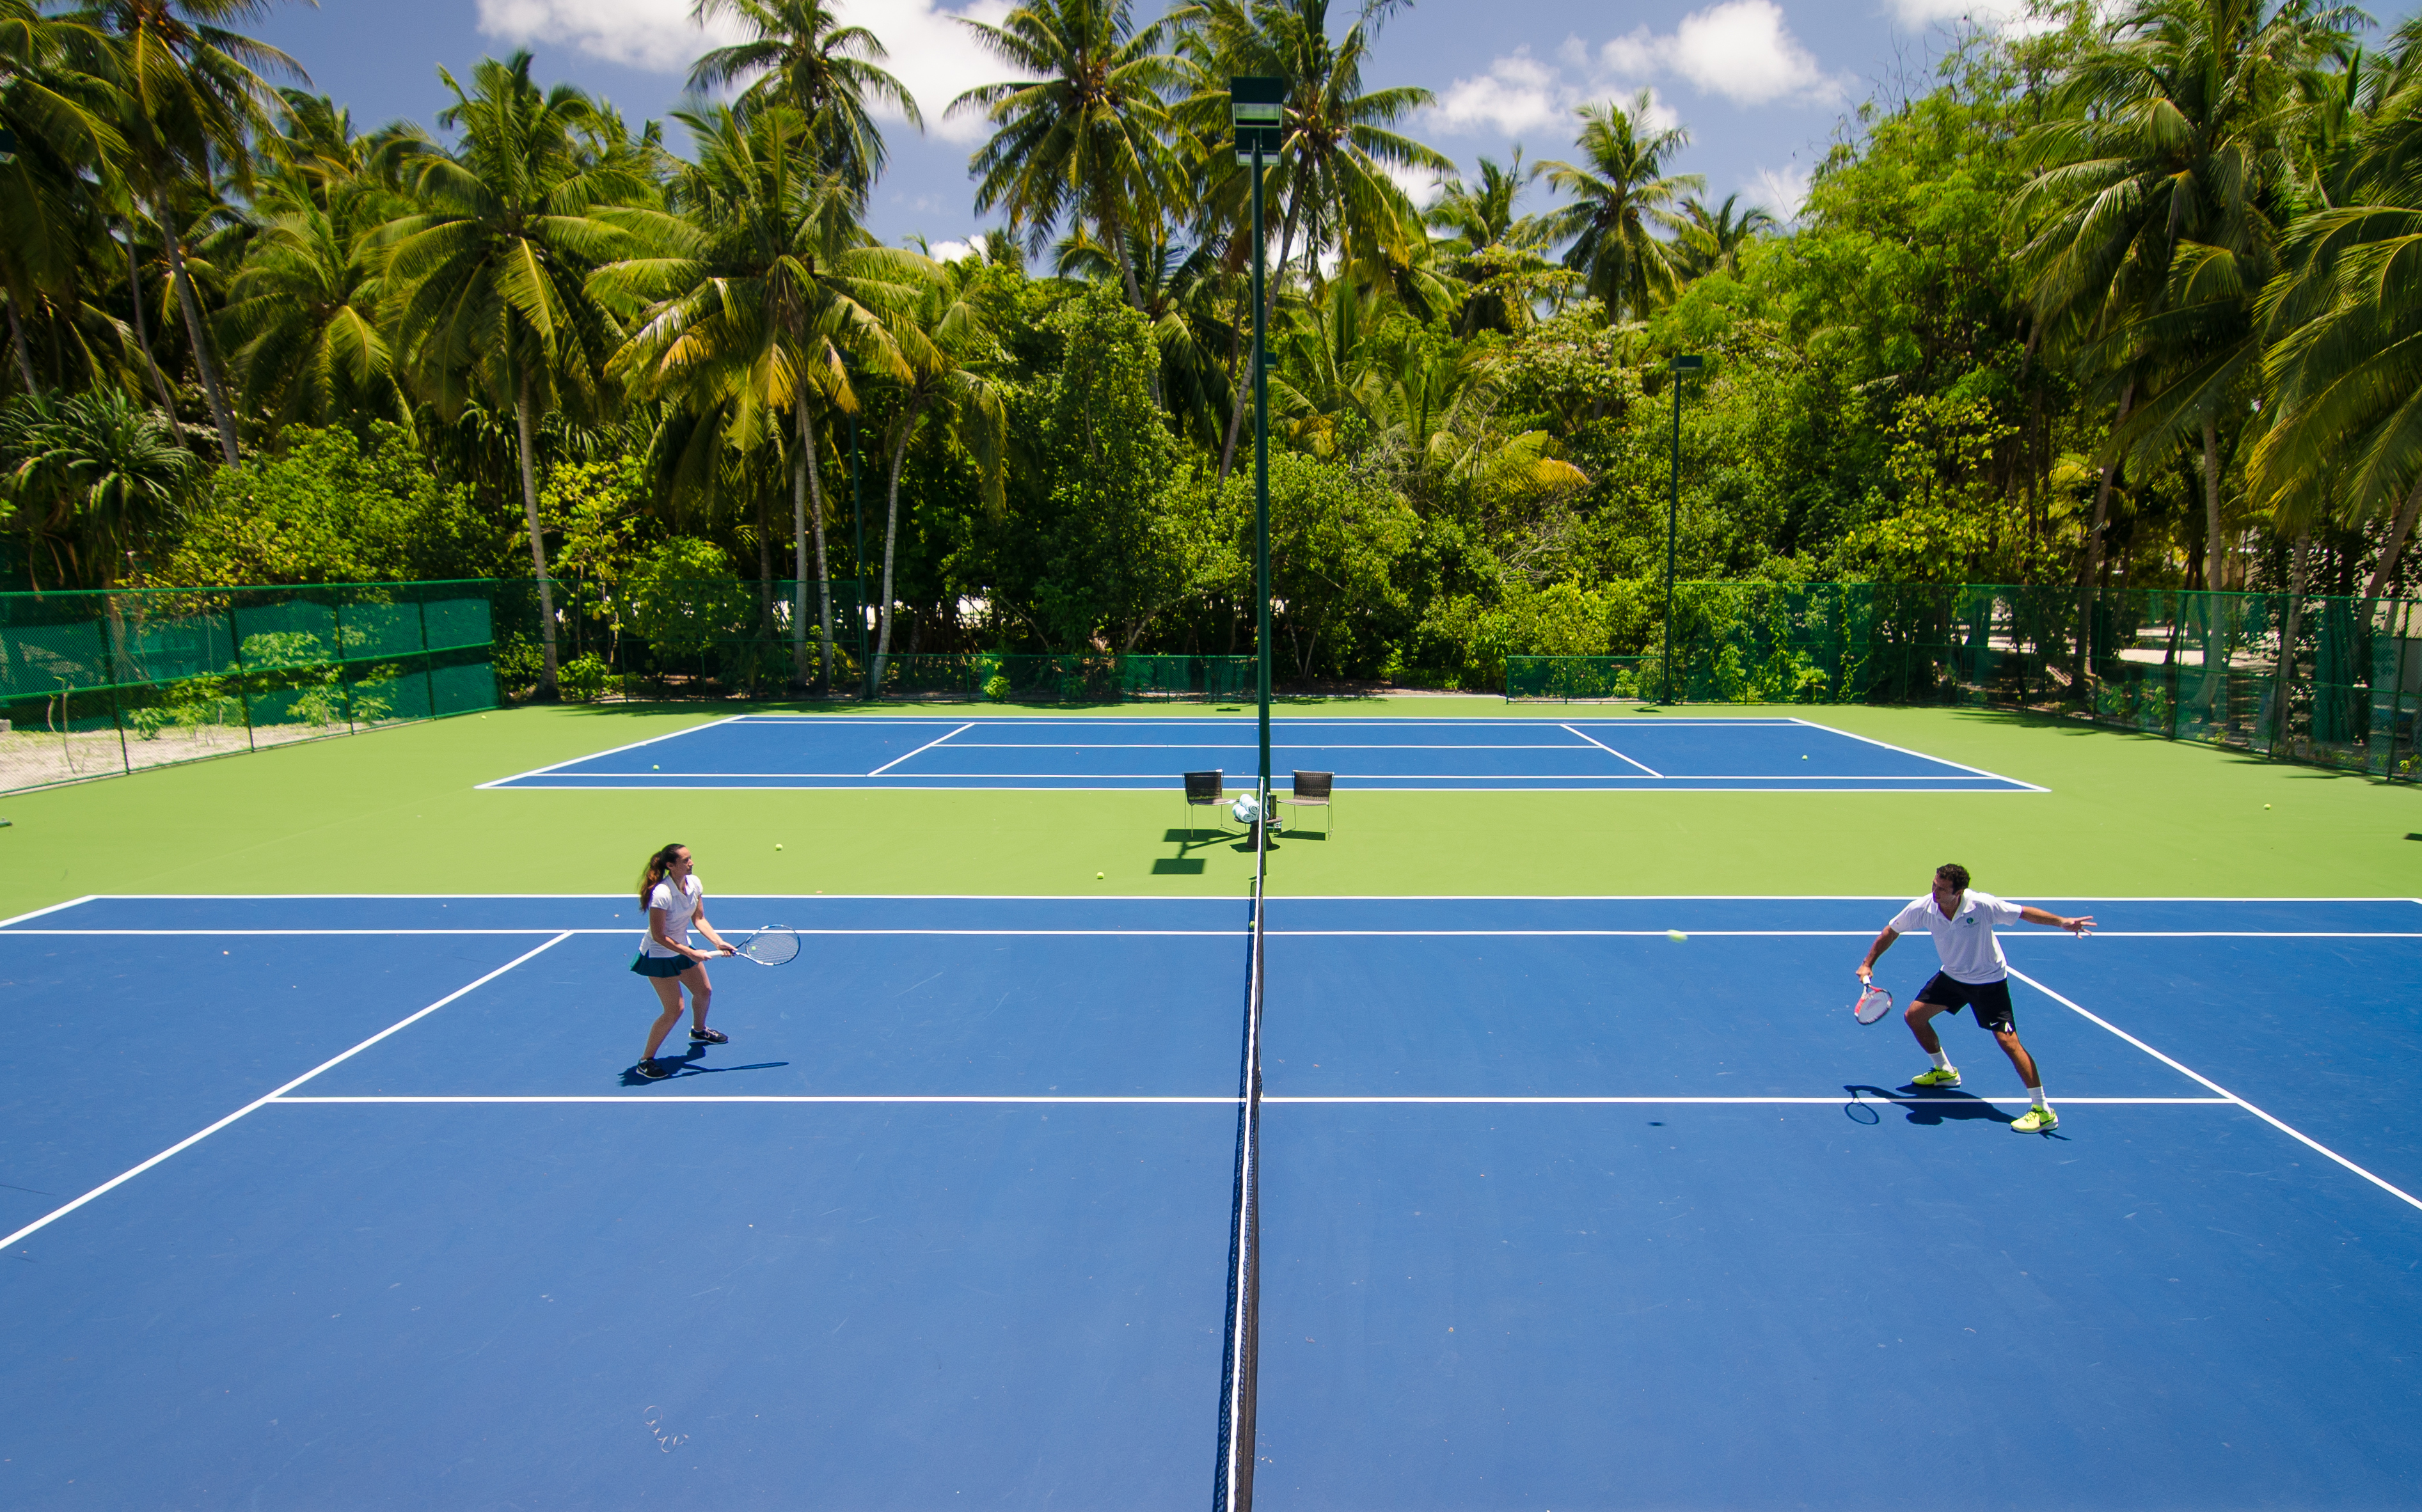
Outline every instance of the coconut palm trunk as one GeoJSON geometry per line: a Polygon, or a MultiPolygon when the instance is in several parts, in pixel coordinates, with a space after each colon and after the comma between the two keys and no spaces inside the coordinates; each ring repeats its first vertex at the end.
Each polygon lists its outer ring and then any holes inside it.
{"type": "Polygon", "coordinates": [[[173,418],[175,412],[174,396],[158,364],[149,340],[144,296],[139,282],[139,257],[137,252],[134,223],[130,219],[126,226],[130,297],[136,342],[142,352],[164,413],[173,418]]]}
{"type": "MultiPolygon", "coordinates": [[[[2101,467],[2093,516],[2078,582],[2080,591],[2074,685],[2080,698],[2092,707],[2091,674],[2092,610],[2103,557],[2104,537],[2109,516],[2109,507],[2119,462],[2115,456],[2101,467]]],[[[2134,385],[2132,380],[2123,386],[2114,424],[2115,434],[2125,422],[2132,401],[2134,385]]]]}
{"type": "Polygon", "coordinates": [[[181,251],[181,240],[164,213],[160,218],[174,287],[193,347],[197,369],[201,378],[220,439],[224,460],[228,466],[235,466],[239,459],[235,421],[209,347],[207,333],[181,251]]]}
{"type": "Polygon", "coordinates": [[[882,588],[879,605],[879,633],[873,665],[878,685],[888,656],[893,616],[894,553],[898,518],[899,489],[906,448],[912,437],[922,406],[920,402],[912,401],[901,418],[898,438],[892,449],[887,482],[887,512],[884,542],[882,588]]]}
{"type": "Polygon", "coordinates": [[[543,676],[537,697],[551,701],[556,695],[558,669],[556,620],[539,510],[532,450],[530,380],[525,373],[516,388],[514,410],[517,433],[519,467],[532,564],[537,587],[543,653],[543,676]]]}
{"type": "Polygon", "coordinates": [[[37,390],[35,374],[30,359],[29,346],[20,319],[17,302],[12,296],[7,303],[13,351],[25,391],[30,395],[37,390]]]}
{"type": "Polygon", "coordinates": [[[2364,591],[2363,598],[2377,599],[2383,593],[2395,572],[2400,554],[2416,523],[2417,515],[2422,515],[2422,479],[2417,479],[2414,488],[2408,494],[2393,519],[2380,557],[2364,591]]]}
{"type": "Polygon", "coordinates": [[[2203,657],[2204,674],[2196,700],[2211,718],[2226,717],[2226,677],[2230,654],[2227,610],[2221,598],[2225,554],[2221,533],[2221,503],[2216,426],[2208,417],[2201,424],[2201,480],[2205,496],[2207,536],[2205,558],[2206,592],[2203,657]]]}
{"type": "Polygon", "coordinates": [[[818,588],[821,662],[813,683],[819,696],[829,696],[833,641],[831,606],[820,472],[813,446],[813,430],[805,402],[793,405],[798,449],[794,465],[794,559],[797,564],[793,614],[796,684],[809,684],[805,634],[807,586],[810,567],[809,545],[812,539],[814,577],[818,588]]]}

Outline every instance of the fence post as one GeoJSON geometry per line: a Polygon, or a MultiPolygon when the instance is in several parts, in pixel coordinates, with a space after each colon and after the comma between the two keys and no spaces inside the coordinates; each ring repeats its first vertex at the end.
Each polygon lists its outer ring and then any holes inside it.
{"type": "Polygon", "coordinates": [[[436,717],[433,677],[433,657],[432,654],[427,621],[427,599],[420,596],[416,604],[419,624],[420,650],[423,662],[425,700],[430,717],[436,717]]]}
{"type": "Polygon", "coordinates": [[[357,732],[358,727],[354,719],[351,697],[351,684],[348,678],[340,600],[331,604],[335,658],[333,669],[349,733],[357,732]]]}
{"type": "Polygon", "coordinates": [[[248,678],[244,666],[238,613],[234,600],[230,598],[228,608],[231,654],[238,704],[245,726],[248,750],[257,751],[258,747],[249,710],[248,678]]]}

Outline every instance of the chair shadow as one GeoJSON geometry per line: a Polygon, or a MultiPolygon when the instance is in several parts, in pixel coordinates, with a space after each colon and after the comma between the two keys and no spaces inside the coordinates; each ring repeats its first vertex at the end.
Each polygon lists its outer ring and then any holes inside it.
{"type": "MultiPolygon", "coordinates": [[[[646,1087],[671,1080],[705,1075],[779,1068],[792,1063],[787,1062],[756,1063],[739,1065],[716,1067],[698,1063],[711,1047],[692,1046],[678,1061],[668,1079],[651,1079],[641,1076],[636,1065],[624,1069],[620,1076],[621,1086],[629,1087],[646,1087]]],[[[673,1062],[673,1058],[661,1055],[655,1058],[660,1066],[673,1062]]]]}
{"type": "Polygon", "coordinates": [[[2016,1122],[2016,1115],[2005,1112],[1991,1103],[1954,1089],[1920,1088],[1906,1084],[1895,1090],[1865,1084],[1845,1084],[1845,1090],[1850,1096],[1844,1111],[1853,1122],[1871,1124],[1879,1121],[1879,1115],[1861,1118],[1861,1110],[1872,1112],[1882,1105],[1902,1109],[1908,1123],[1931,1126],[1952,1122],[1992,1122],[2006,1125],[2016,1122]]]}

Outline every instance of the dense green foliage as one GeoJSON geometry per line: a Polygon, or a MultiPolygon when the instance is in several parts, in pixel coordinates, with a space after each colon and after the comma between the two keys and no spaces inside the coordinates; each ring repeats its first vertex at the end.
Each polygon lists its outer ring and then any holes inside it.
{"type": "Polygon", "coordinates": [[[850,669],[863,601],[867,651],[1244,652],[1252,646],[1250,187],[1227,143],[1227,76],[1274,72],[1291,91],[1266,197],[1274,629],[1282,678],[1493,682],[1509,654],[1637,654],[1660,640],[1669,508],[1682,579],[2002,582],[2391,594],[2417,580],[2408,545],[2422,501],[2422,393],[2405,369],[2422,239],[2422,29],[2364,53],[2354,13],[2255,0],[2152,0],[2056,10],[2034,36],[1955,38],[1929,89],[1860,107],[1791,221],[1699,198],[1684,130],[1654,127],[1646,100],[1595,102],[1575,116],[1571,148],[1462,179],[1409,134],[1429,96],[1382,80],[1377,27],[1397,0],[1199,0],[1146,25],[1127,0],[1034,0],[973,31],[1005,76],[947,106],[987,121],[970,193],[1004,228],[952,261],[873,242],[861,226],[885,159],[877,108],[920,117],[870,31],[841,26],[821,0],[708,0],[753,39],[701,57],[693,83],[737,93],[679,115],[676,144],[575,89],[536,86],[527,55],[447,75],[448,145],[405,122],[361,134],[335,102],[275,85],[286,60],[225,27],[258,8],[206,0],[93,7],[0,0],[1,215],[0,499],[27,587],[529,574],[542,613],[528,674],[554,683],[558,631],[585,654],[629,629],[689,673],[752,689],[850,669]],[[667,626],[710,600],[713,619],[789,652],[723,667],[667,626]],[[1442,178],[1426,211],[1400,184],[1422,169],[1442,178]]]}

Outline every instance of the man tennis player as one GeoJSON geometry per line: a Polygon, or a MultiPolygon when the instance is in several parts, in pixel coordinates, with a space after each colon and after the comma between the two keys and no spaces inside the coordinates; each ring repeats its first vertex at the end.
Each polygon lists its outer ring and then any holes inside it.
{"type": "Polygon", "coordinates": [[[1962,865],[1947,864],[1937,869],[1929,895],[1911,900],[1879,933],[1856,972],[1863,983],[1871,982],[1874,964],[1900,935],[1924,929],[1932,936],[1942,968],[1905,1009],[1904,1018],[1934,1065],[1912,1079],[1920,1087],[1958,1087],[1961,1076],[1945,1056],[1931,1019],[1973,1005],[1977,1025],[1992,1032],[2029,1092],[2033,1107],[2010,1126],[2019,1132],[2051,1131],[2059,1118],[2046,1102],[2038,1068],[2015,1032],[2006,964],[1993,926],[2025,922],[2066,929],[2082,937],[2095,926],[2092,917],[2067,918],[1970,889],[1970,874],[1962,865]]]}

